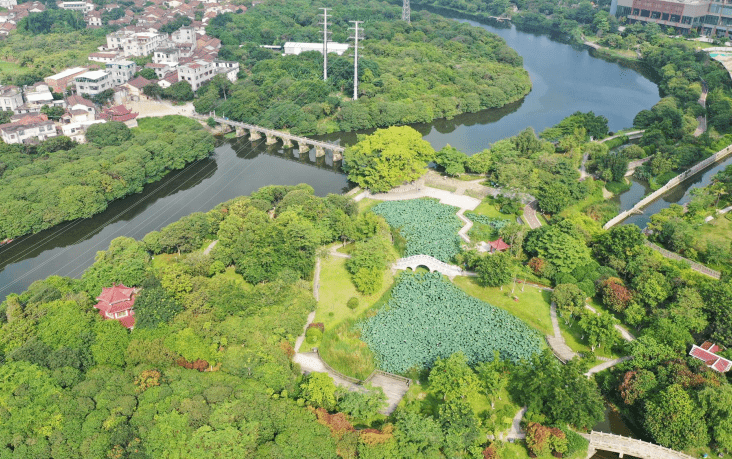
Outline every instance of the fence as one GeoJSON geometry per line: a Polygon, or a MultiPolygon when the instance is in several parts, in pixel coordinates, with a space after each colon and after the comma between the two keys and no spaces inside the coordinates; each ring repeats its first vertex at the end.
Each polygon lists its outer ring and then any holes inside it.
{"type": "Polygon", "coordinates": [[[667,258],[676,260],[683,261],[689,264],[692,269],[703,274],[705,274],[716,279],[720,279],[721,273],[701,264],[685,258],[675,253],[661,247],[649,241],[646,241],[646,245],[657,251],[662,255],[667,258]]]}
{"type": "Polygon", "coordinates": [[[606,223],[602,228],[609,229],[622,221],[634,212],[640,212],[642,208],[654,201],[670,190],[697,173],[722,159],[732,153],[732,145],[730,145],[673,178],[663,186],[640,201],[632,208],[621,213],[606,223]]]}

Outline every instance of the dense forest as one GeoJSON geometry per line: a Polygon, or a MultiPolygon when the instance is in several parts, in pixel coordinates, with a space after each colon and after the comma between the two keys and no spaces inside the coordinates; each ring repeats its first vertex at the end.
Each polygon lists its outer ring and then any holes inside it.
{"type": "Polygon", "coordinates": [[[304,134],[323,133],[429,121],[438,118],[450,118],[463,113],[498,107],[519,100],[529,92],[531,85],[527,74],[522,68],[522,60],[502,39],[479,28],[450,21],[428,13],[414,13],[411,26],[399,21],[399,9],[386,3],[374,2],[367,4],[347,2],[330,9],[332,41],[346,43],[349,20],[364,20],[363,50],[359,54],[359,100],[349,100],[353,92],[353,62],[351,57],[330,55],[328,62],[328,81],[323,81],[323,56],[317,52],[304,53],[298,56],[282,56],[258,45],[281,45],[286,41],[322,42],[317,13],[319,5],[304,1],[292,2],[270,2],[259,5],[243,15],[226,14],[213,18],[206,32],[223,40],[220,57],[239,60],[246,76],[225,90],[215,84],[199,90],[200,96],[194,103],[199,113],[215,112],[229,118],[304,134]]]}
{"type": "Polygon", "coordinates": [[[87,133],[89,143],[80,145],[63,136],[51,138],[32,148],[5,144],[0,145],[0,200],[3,204],[0,210],[0,238],[11,238],[45,229],[65,221],[89,217],[106,209],[109,202],[141,191],[144,185],[158,180],[171,170],[180,169],[192,162],[208,157],[214,149],[213,137],[204,130],[198,122],[178,116],[160,118],[148,118],[140,120],[139,127],[131,130],[121,122],[111,122],[90,126],[87,133]]]}

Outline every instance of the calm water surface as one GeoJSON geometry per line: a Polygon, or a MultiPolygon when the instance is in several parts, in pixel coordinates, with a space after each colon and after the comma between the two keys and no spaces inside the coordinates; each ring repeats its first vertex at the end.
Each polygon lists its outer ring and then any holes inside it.
{"type": "MultiPolygon", "coordinates": [[[[253,144],[241,139],[234,141],[224,141],[210,159],[200,161],[170,175],[158,183],[147,186],[143,192],[111,204],[108,210],[92,218],[65,224],[32,236],[22,238],[0,249],[0,300],[10,293],[24,291],[31,282],[54,274],[77,277],[92,263],[96,252],[107,248],[111,240],[120,236],[139,238],[192,212],[208,210],[220,202],[249,193],[264,185],[310,183],[318,195],[341,193],[350,187],[337,163],[334,167],[330,156],[315,159],[313,152],[302,158],[278,145],[266,148],[260,139],[253,144]]],[[[529,71],[533,85],[532,92],[521,101],[506,107],[415,126],[436,149],[448,143],[470,154],[480,151],[499,139],[513,135],[530,126],[538,132],[576,111],[593,111],[608,117],[611,130],[630,126],[636,113],[655,104],[659,99],[658,88],[651,80],[635,70],[594,58],[587,50],[573,47],[545,37],[517,31],[513,28],[502,29],[467,21],[502,36],[524,59],[524,67],[529,71]]],[[[356,134],[334,134],[323,138],[345,144],[354,143],[356,134]]]]}

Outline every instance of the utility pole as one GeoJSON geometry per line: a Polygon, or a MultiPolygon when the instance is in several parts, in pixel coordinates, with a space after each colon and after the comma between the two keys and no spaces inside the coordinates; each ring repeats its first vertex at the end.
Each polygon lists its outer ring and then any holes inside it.
{"type": "Polygon", "coordinates": [[[407,22],[407,23],[411,24],[410,0],[403,0],[402,19],[402,20],[407,22]]]}
{"type": "Polygon", "coordinates": [[[320,8],[324,12],[320,15],[324,18],[322,24],[324,28],[323,29],[323,80],[326,81],[327,79],[327,55],[328,51],[327,44],[329,40],[329,33],[327,29],[327,10],[330,8],[320,8]]]}
{"type": "Polygon", "coordinates": [[[359,38],[364,38],[359,36],[359,31],[363,32],[363,29],[359,29],[359,24],[363,24],[363,21],[348,21],[354,24],[354,27],[348,29],[350,30],[354,30],[354,36],[348,39],[355,39],[354,48],[354,79],[353,100],[357,100],[358,96],[357,87],[358,89],[358,60],[359,38]]]}

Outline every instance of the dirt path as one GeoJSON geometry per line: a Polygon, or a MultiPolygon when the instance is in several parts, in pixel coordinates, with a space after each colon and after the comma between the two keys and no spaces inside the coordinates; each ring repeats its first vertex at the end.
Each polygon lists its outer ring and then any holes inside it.
{"type": "Polygon", "coordinates": [[[144,100],[128,102],[124,105],[133,112],[139,113],[138,118],[153,117],[160,117],[170,115],[180,115],[189,117],[195,113],[195,110],[192,103],[187,103],[183,105],[178,105],[174,106],[171,103],[146,99],[144,100]]]}
{"type": "Polygon", "coordinates": [[[577,355],[566,343],[561,333],[557,316],[556,305],[553,301],[551,304],[550,315],[554,332],[554,336],[547,335],[546,338],[549,345],[553,351],[563,362],[567,362],[577,355]]]}

